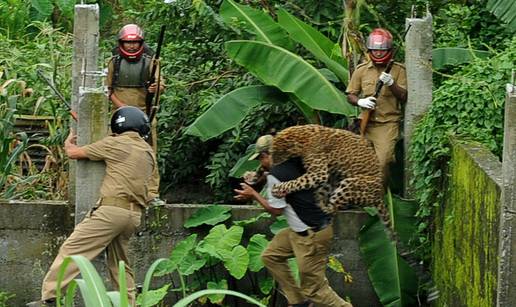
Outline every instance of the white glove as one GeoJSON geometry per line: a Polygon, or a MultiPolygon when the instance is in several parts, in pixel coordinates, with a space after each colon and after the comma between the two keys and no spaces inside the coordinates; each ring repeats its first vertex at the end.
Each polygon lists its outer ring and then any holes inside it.
{"type": "Polygon", "coordinates": [[[379,75],[379,80],[383,82],[385,85],[390,86],[394,83],[394,81],[391,74],[383,72],[382,72],[380,76],[379,75]]]}
{"type": "Polygon", "coordinates": [[[376,106],[376,98],[371,96],[372,97],[368,97],[360,99],[357,102],[358,106],[368,109],[374,109],[376,106]]]}

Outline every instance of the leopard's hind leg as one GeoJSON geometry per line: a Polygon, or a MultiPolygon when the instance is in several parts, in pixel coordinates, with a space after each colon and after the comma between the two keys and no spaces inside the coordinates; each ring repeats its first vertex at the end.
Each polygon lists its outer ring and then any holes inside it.
{"type": "MultiPolygon", "coordinates": [[[[383,197],[383,186],[380,178],[371,176],[357,176],[355,177],[350,177],[342,179],[331,194],[329,202],[335,207],[339,209],[345,209],[351,205],[367,206],[368,205],[373,206],[382,203],[383,197]]],[[[380,210],[384,209],[378,208],[380,210]]]]}

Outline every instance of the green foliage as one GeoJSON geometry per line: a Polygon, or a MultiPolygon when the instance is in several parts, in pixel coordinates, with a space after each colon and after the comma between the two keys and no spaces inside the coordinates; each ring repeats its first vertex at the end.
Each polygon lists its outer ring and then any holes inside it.
{"type": "Polygon", "coordinates": [[[0,307],[8,307],[8,300],[9,300],[15,297],[15,294],[10,293],[8,292],[0,291],[0,307]]]}
{"type": "Polygon", "coordinates": [[[3,198],[8,198],[16,187],[12,184],[6,185],[10,176],[12,175],[12,171],[14,164],[27,147],[28,141],[27,135],[23,133],[16,136],[14,129],[14,117],[16,110],[10,107],[6,104],[0,104],[0,184],[0,191],[3,198]]]}
{"type": "MultiPolygon", "coordinates": [[[[389,239],[385,231],[385,227],[376,214],[370,217],[359,233],[359,242],[360,250],[368,268],[369,277],[378,296],[381,303],[385,306],[413,306],[417,305],[418,284],[414,270],[398,255],[398,250],[389,239]]],[[[417,209],[417,204],[395,198],[390,201],[391,220],[395,230],[399,236],[400,240],[405,243],[409,241],[416,232],[416,225],[414,215],[417,209]]]]}
{"type": "MultiPolygon", "coordinates": [[[[179,242],[173,247],[169,258],[161,262],[154,273],[155,276],[169,276],[170,280],[176,280],[176,274],[181,283],[181,288],[173,290],[176,292],[181,291],[183,298],[192,292],[204,289],[224,289],[239,290],[239,281],[246,277],[251,282],[251,289],[245,289],[253,297],[263,302],[267,302],[273,293],[273,281],[270,275],[267,275],[261,256],[269,242],[265,234],[254,234],[247,240],[245,234],[247,229],[238,225],[244,225],[248,226],[270,215],[263,213],[243,221],[232,221],[233,225],[228,228],[225,224],[218,224],[209,229],[208,234],[202,238],[197,234],[192,234],[179,242]],[[243,244],[247,241],[247,246],[243,244]]],[[[209,210],[200,209],[191,217],[195,220],[205,219],[217,219],[211,208],[218,207],[215,205],[204,208],[209,210]]],[[[341,263],[334,259],[331,266],[336,272],[344,274],[347,281],[351,280],[349,273],[345,272],[341,263]]],[[[213,303],[224,305],[224,295],[218,295],[198,300],[202,305],[208,299],[213,303]]],[[[298,277],[297,261],[293,258],[288,261],[293,273],[298,277]]],[[[225,212],[221,210],[218,214],[220,222],[225,220],[225,212]]]]}
{"type": "Polygon", "coordinates": [[[232,208],[225,206],[210,206],[208,207],[202,208],[198,210],[185,222],[184,227],[187,228],[195,227],[203,224],[214,225],[224,221],[230,218],[230,213],[228,213],[232,208]]]}
{"type": "Polygon", "coordinates": [[[516,61],[516,38],[506,44],[504,50],[487,59],[476,58],[468,65],[462,68],[434,91],[433,102],[425,116],[415,129],[410,154],[413,167],[413,185],[416,191],[416,195],[421,205],[417,215],[422,219],[418,229],[421,233],[420,242],[424,246],[423,253],[429,256],[429,233],[426,232],[433,207],[439,205],[444,192],[442,188],[445,179],[444,174],[450,155],[449,136],[460,136],[471,141],[478,141],[500,157],[503,143],[503,113],[505,84],[510,78],[510,73],[516,61]]]}
{"type": "Polygon", "coordinates": [[[481,50],[485,50],[487,45],[494,47],[502,45],[504,40],[513,36],[506,26],[497,19],[493,14],[489,12],[486,6],[487,0],[472,0],[470,5],[458,2],[446,5],[435,15],[434,22],[434,46],[439,47],[452,47],[471,48],[481,50]]]}

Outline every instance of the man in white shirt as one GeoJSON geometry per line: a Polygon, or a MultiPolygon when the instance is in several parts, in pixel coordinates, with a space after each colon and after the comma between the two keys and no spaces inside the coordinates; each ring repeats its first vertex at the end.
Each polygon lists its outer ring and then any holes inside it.
{"type": "Polygon", "coordinates": [[[326,215],[317,204],[312,190],[303,190],[289,194],[283,199],[273,197],[271,191],[274,184],[294,179],[305,173],[301,159],[295,158],[273,167],[270,151],[273,139],[273,135],[266,135],[259,138],[256,143],[256,152],[250,159],[259,159],[262,167],[267,172],[267,199],[245,182],[241,184],[241,189],[236,191],[238,200],[256,200],[265,210],[274,215],[283,214],[286,218],[289,228],[284,229],[275,235],[262,255],[262,260],[269,271],[280,286],[289,303],[289,306],[313,306],[314,302],[317,306],[352,307],[352,305],[339,297],[330,286],[325,274],[333,232],[331,221],[331,216],[326,215]],[[300,287],[296,284],[288,265],[288,258],[296,257],[300,275],[300,287]]]}

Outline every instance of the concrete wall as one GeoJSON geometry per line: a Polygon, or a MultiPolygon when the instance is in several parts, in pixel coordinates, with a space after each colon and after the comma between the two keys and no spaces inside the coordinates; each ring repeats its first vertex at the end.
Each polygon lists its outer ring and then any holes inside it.
{"type": "Polygon", "coordinates": [[[449,172],[449,181],[446,193],[446,200],[442,207],[437,208],[435,224],[435,242],[433,250],[434,268],[434,279],[440,291],[438,306],[460,306],[477,307],[496,306],[496,295],[498,279],[497,272],[499,259],[498,255],[500,222],[502,166],[497,157],[485,149],[472,145],[463,145],[455,143],[453,147],[452,156],[449,172]]]}
{"type": "MultiPolygon", "coordinates": [[[[20,306],[39,297],[40,284],[45,272],[56,253],[59,246],[73,228],[72,207],[62,203],[0,203],[0,290],[15,293],[16,297],[9,302],[14,306],[20,306]]],[[[171,205],[167,207],[149,211],[131,245],[132,256],[137,282],[143,283],[144,276],[151,263],[158,258],[169,256],[173,246],[192,232],[205,232],[210,228],[200,227],[191,231],[183,227],[185,220],[202,205],[171,205]]],[[[368,215],[361,211],[348,211],[338,214],[335,223],[335,236],[332,253],[344,264],[345,269],[353,275],[353,284],[343,284],[341,275],[330,270],[327,275],[333,287],[342,296],[349,296],[356,307],[372,307],[380,305],[367,276],[366,268],[359,255],[358,234],[368,215]]],[[[241,220],[255,216],[264,211],[252,206],[232,206],[232,219],[241,220]]],[[[265,233],[270,239],[271,235],[268,227],[271,220],[252,225],[246,229],[245,235],[250,237],[253,233],[265,233]]]]}

